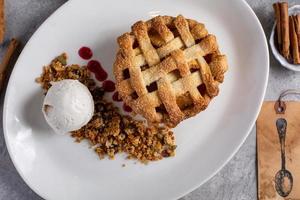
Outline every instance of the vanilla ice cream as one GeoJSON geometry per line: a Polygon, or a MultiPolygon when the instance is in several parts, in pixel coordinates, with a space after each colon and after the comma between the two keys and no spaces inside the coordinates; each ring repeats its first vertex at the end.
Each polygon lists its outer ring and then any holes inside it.
{"type": "Polygon", "coordinates": [[[45,97],[42,110],[45,118],[49,125],[53,128],[55,132],[61,134],[73,131],[79,129],[88,123],[92,117],[94,113],[94,103],[93,98],[90,92],[86,86],[77,80],[66,79],[58,82],[53,82],[45,97]]]}

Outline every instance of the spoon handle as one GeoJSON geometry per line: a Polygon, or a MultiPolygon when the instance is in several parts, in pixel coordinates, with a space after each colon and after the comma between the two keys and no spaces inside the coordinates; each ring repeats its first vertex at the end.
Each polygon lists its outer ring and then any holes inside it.
{"type": "Polygon", "coordinates": [[[287,125],[287,121],[283,118],[279,118],[278,120],[277,118],[276,125],[279,137],[281,150],[281,162],[282,166],[281,169],[285,170],[285,140],[287,125]]]}

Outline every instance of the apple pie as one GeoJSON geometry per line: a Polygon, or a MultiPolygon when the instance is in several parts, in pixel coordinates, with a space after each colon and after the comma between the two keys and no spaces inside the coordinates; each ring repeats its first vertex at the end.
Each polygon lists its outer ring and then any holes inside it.
{"type": "Polygon", "coordinates": [[[166,16],[157,16],[145,22],[141,21],[136,22],[132,27],[132,32],[121,35],[118,40],[119,47],[114,65],[114,73],[116,80],[116,87],[120,96],[128,106],[132,107],[134,112],[141,115],[146,118],[148,122],[157,123],[163,123],[171,127],[173,127],[183,120],[193,116],[206,108],[213,97],[217,96],[219,91],[218,85],[224,81],[224,74],[227,70],[227,63],[226,56],[220,53],[215,36],[209,33],[203,24],[191,19],[187,19],[180,15],[176,17],[166,16]]]}

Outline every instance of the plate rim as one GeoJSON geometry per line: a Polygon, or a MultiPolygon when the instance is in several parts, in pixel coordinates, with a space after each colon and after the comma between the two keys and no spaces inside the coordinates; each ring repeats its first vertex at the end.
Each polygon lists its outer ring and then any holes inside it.
{"type": "Polygon", "coordinates": [[[8,80],[7,85],[5,89],[4,103],[3,106],[3,112],[2,116],[3,120],[2,119],[3,132],[6,148],[8,152],[10,158],[16,170],[22,179],[31,190],[40,197],[44,199],[49,199],[46,195],[42,194],[33,184],[29,183],[29,181],[25,176],[20,169],[18,165],[14,164],[16,163],[15,158],[11,156],[12,154],[11,146],[7,145],[7,131],[6,120],[7,112],[8,96],[12,83],[11,77],[16,73],[15,66],[17,66],[20,61],[20,58],[24,56],[23,55],[25,51],[30,45],[33,39],[45,24],[49,21],[51,17],[57,13],[73,1],[74,0],[69,0],[64,3],[48,16],[46,20],[42,22],[31,36],[25,45],[17,59],[16,63],[14,65],[8,80]]]}
{"type": "MultiPolygon", "coordinates": [[[[242,0],[241,3],[244,4],[252,16],[258,26],[259,33],[263,35],[264,44],[263,42],[262,47],[263,45],[266,52],[266,56],[264,62],[265,67],[266,65],[266,74],[263,87],[262,93],[259,100],[259,105],[257,110],[255,114],[256,117],[251,121],[249,123],[248,129],[246,130],[244,135],[241,139],[241,141],[227,159],[225,159],[221,165],[212,173],[206,178],[196,184],[189,189],[184,192],[180,193],[176,198],[180,198],[190,193],[198,188],[209,180],[217,174],[220,170],[224,168],[239,150],[245,142],[254,126],[256,120],[258,116],[263,103],[267,88],[269,76],[269,68],[270,64],[269,55],[269,49],[267,40],[266,35],[260,22],[257,16],[246,0],[242,0]]],[[[8,98],[9,90],[11,92],[12,82],[10,77],[5,91],[5,94],[3,108],[3,133],[6,146],[8,152],[11,160],[16,170],[23,180],[30,188],[34,192],[39,196],[45,199],[48,199],[46,194],[42,194],[33,184],[29,183],[29,181],[15,163],[15,159],[10,155],[14,155],[12,153],[11,147],[7,145],[7,129],[6,122],[8,98]]],[[[47,23],[53,16],[62,10],[70,4],[76,0],[70,0],[65,2],[50,15],[48,17],[36,30],[32,35],[24,47],[16,62],[10,75],[12,77],[16,71],[15,68],[19,63],[23,55],[26,50],[30,45],[35,37],[39,32],[47,23]]]]}

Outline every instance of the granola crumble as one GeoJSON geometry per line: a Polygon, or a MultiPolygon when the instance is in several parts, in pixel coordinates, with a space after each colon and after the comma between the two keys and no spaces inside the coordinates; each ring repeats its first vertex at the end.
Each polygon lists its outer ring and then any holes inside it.
{"type": "Polygon", "coordinates": [[[51,82],[54,82],[66,79],[73,79],[78,80],[85,85],[91,90],[95,85],[95,84],[94,80],[90,78],[90,74],[86,67],[85,66],[81,67],[81,66],[75,64],[67,66],[67,54],[63,53],[52,61],[50,65],[46,66],[43,67],[43,71],[41,76],[36,79],[37,83],[41,84],[41,85],[45,92],[51,87],[51,82]]]}
{"type": "Polygon", "coordinates": [[[71,133],[71,136],[74,137],[76,142],[79,142],[85,139],[89,141],[95,151],[101,160],[107,156],[110,159],[114,159],[115,155],[118,153],[124,152],[128,154],[127,159],[136,159],[144,163],[151,161],[161,160],[165,157],[169,157],[174,156],[176,147],[174,134],[168,127],[148,126],[145,122],[136,120],[129,116],[120,114],[118,108],[104,99],[104,92],[103,88],[97,86],[94,80],[90,78],[90,74],[86,67],[81,67],[78,65],[67,65],[67,55],[64,53],[53,60],[50,65],[44,67],[42,75],[38,78],[36,80],[46,92],[51,86],[51,82],[67,79],[77,79],[88,87],[94,99],[95,107],[95,112],[93,117],[89,123],[80,129],[71,133]]]}

